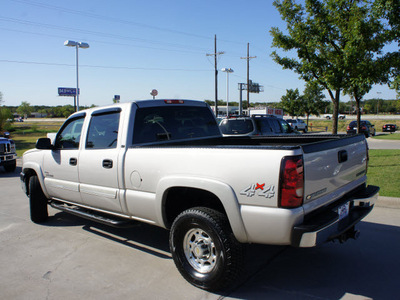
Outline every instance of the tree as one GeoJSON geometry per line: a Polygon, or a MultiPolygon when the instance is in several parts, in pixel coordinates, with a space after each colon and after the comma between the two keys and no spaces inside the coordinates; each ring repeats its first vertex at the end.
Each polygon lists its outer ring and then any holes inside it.
{"type": "Polygon", "coordinates": [[[400,100],[400,74],[399,77],[398,75],[390,85],[390,88],[395,90],[397,94],[396,98],[399,100],[400,100]]]}
{"type": "Polygon", "coordinates": [[[0,91],[0,131],[4,130],[5,125],[6,125],[8,119],[12,117],[10,110],[5,107],[2,106],[3,100],[3,95],[0,91]]]}
{"type": "Polygon", "coordinates": [[[25,120],[32,112],[32,108],[28,102],[24,101],[23,100],[21,104],[17,109],[17,113],[24,116],[25,120]]]}
{"type": "Polygon", "coordinates": [[[293,117],[294,116],[303,115],[304,113],[302,102],[303,101],[298,89],[294,90],[293,89],[289,89],[287,90],[286,91],[286,95],[282,96],[281,99],[281,103],[282,107],[289,115],[293,117]]]}
{"type": "MultiPolygon", "coordinates": [[[[273,46],[288,51],[295,50],[297,55],[298,59],[279,56],[276,51],[271,54],[275,61],[286,69],[294,70],[305,81],[315,81],[327,90],[333,105],[333,126],[332,133],[337,134],[340,95],[344,88],[350,94],[356,94],[358,98],[366,91],[373,80],[368,79],[366,84],[363,80],[363,76],[366,72],[365,65],[355,68],[357,53],[360,49],[363,56],[365,52],[365,43],[369,43],[371,38],[376,40],[375,48],[371,50],[374,54],[378,54],[385,41],[380,35],[381,25],[376,14],[370,14],[371,8],[369,1],[353,0],[328,0],[324,1],[314,0],[305,0],[305,6],[295,3],[295,0],[275,0],[274,4],[287,24],[288,36],[275,27],[270,30],[273,37],[273,46]],[[373,22],[371,26],[365,26],[369,21],[373,22]],[[352,87],[347,83],[352,82],[352,87]]],[[[366,62],[367,70],[372,70],[366,62]]]]}
{"type": "Polygon", "coordinates": [[[312,114],[319,116],[320,113],[323,112],[328,104],[325,100],[324,102],[325,97],[323,93],[322,92],[323,88],[322,87],[318,85],[318,83],[314,81],[309,81],[311,82],[307,82],[306,87],[304,91],[304,95],[302,96],[303,100],[304,109],[303,109],[307,117],[307,126],[309,121],[309,116],[312,114]]]}

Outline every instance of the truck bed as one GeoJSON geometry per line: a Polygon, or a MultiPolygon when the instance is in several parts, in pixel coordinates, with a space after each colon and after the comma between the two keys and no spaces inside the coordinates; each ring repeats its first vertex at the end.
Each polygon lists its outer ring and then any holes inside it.
{"type": "Polygon", "coordinates": [[[285,135],[256,137],[225,137],[201,139],[196,139],[181,141],[167,141],[156,143],[149,145],[140,145],[139,147],[209,147],[219,147],[235,148],[240,147],[266,149],[293,149],[301,147],[304,153],[310,153],[344,146],[365,140],[364,135],[353,135],[351,136],[342,134],[334,135],[306,135],[289,136],[285,135]]]}

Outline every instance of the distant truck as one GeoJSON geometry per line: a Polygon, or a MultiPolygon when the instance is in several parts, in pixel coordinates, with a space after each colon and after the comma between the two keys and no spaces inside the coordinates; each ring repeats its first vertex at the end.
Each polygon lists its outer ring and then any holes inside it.
{"type": "Polygon", "coordinates": [[[48,205],[60,210],[112,226],[121,227],[143,222],[170,230],[169,244],[172,257],[178,270],[191,284],[206,290],[219,290],[234,282],[242,273],[244,261],[243,244],[251,243],[313,247],[330,240],[344,241],[359,237],[355,225],[371,211],[378,196],[379,187],[367,186],[368,146],[364,135],[296,135],[260,137],[223,137],[210,107],[202,101],[165,99],[161,100],[143,100],[80,111],[70,116],[58,132],[53,143],[47,137],[37,140],[36,148],[24,153],[22,171],[20,175],[22,187],[29,198],[31,221],[38,223],[45,222],[48,217],[48,205]]]}
{"type": "Polygon", "coordinates": [[[249,114],[250,116],[257,115],[265,115],[274,116],[278,118],[283,118],[284,113],[283,110],[283,109],[276,108],[266,107],[265,108],[257,109],[251,109],[249,110],[249,114]]]}
{"type": "Polygon", "coordinates": [[[11,139],[10,138],[9,133],[2,133],[4,134],[0,134],[0,166],[3,166],[6,172],[14,172],[16,168],[16,160],[17,158],[15,142],[11,139]]]}

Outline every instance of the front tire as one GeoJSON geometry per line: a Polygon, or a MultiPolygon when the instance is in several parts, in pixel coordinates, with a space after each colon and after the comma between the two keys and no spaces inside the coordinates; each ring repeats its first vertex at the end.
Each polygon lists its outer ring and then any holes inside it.
{"type": "Polygon", "coordinates": [[[200,288],[211,291],[221,290],[238,279],[243,263],[243,245],[239,243],[233,235],[227,217],[223,214],[215,210],[201,207],[197,207],[182,212],[175,220],[172,226],[170,234],[170,248],[175,264],[179,271],[186,280],[193,285],[200,288]]]}
{"type": "Polygon", "coordinates": [[[36,223],[40,223],[45,222],[48,218],[48,214],[47,199],[44,194],[41,188],[40,183],[37,176],[34,175],[29,178],[29,191],[30,213],[30,217],[32,222],[36,223]]]}

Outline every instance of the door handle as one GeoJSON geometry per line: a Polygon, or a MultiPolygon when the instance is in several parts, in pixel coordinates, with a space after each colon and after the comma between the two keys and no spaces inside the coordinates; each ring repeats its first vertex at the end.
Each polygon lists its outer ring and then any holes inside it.
{"type": "Polygon", "coordinates": [[[338,162],[341,163],[346,162],[348,159],[348,154],[346,150],[342,150],[338,152],[338,162]]]}
{"type": "Polygon", "coordinates": [[[77,165],[77,158],[70,158],[69,163],[70,165],[75,166],[77,165]]]}
{"type": "Polygon", "coordinates": [[[102,164],[103,168],[110,169],[113,167],[113,161],[109,159],[104,159],[106,160],[103,160],[102,164]]]}

